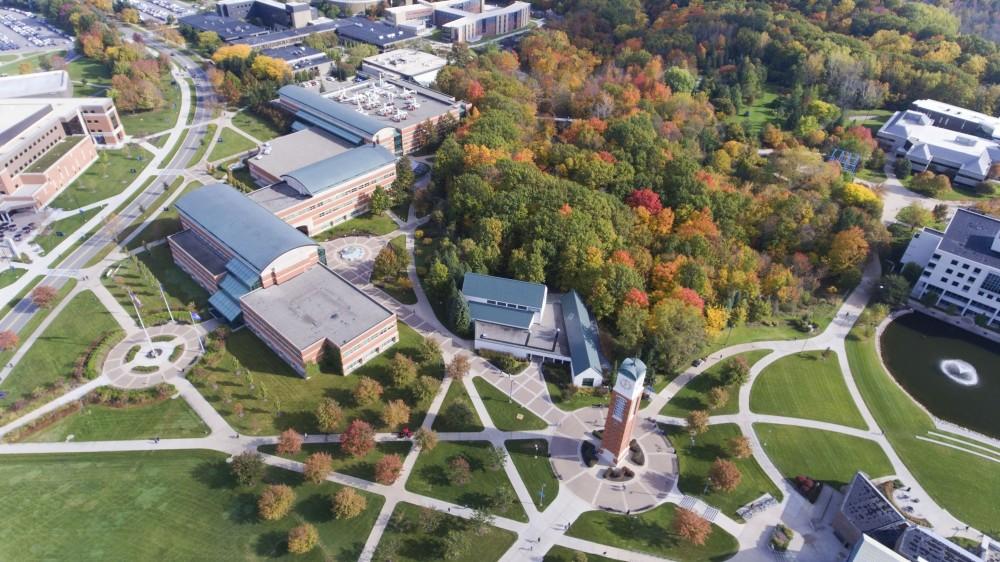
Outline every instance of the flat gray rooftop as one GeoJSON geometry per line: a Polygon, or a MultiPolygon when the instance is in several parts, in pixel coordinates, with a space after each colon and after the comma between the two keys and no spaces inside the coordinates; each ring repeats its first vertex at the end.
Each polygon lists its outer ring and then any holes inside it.
{"type": "Polygon", "coordinates": [[[324,339],[328,340],[340,347],[391,316],[391,312],[325,266],[318,265],[286,282],[246,294],[240,301],[300,350],[324,339]]]}
{"type": "Polygon", "coordinates": [[[270,153],[253,158],[249,162],[262,171],[273,177],[278,178],[292,171],[343,152],[353,147],[336,139],[318,129],[310,127],[269,141],[270,153]]]}
{"type": "Polygon", "coordinates": [[[185,230],[169,237],[172,241],[180,247],[213,275],[218,275],[225,272],[226,261],[191,230],[185,230]]]}
{"type": "Polygon", "coordinates": [[[1000,230],[1000,220],[989,216],[980,214],[963,209],[958,209],[947,228],[939,248],[943,250],[970,260],[995,268],[1000,269],[1000,253],[992,251],[991,246],[995,237],[1000,230]]]}
{"type": "Polygon", "coordinates": [[[304,196],[294,189],[289,186],[286,182],[282,182],[265,187],[254,191],[248,194],[249,198],[273,213],[277,213],[297,203],[309,199],[309,197],[304,196]]]}
{"type": "Polygon", "coordinates": [[[529,330],[521,329],[478,321],[474,322],[475,335],[476,339],[492,340],[496,342],[523,348],[528,352],[535,350],[570,358],[570,348],[568,344],[560,295],[550,295],[544,306],[544,319],[529,330]]]}

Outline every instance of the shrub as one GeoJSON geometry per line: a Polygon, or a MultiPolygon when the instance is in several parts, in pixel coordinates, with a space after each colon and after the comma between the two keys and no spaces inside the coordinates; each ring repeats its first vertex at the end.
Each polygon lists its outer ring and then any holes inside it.
{"type": "Polygon", "coordinates": [[[54,287],[46,285],[39,285],[32,290],[30,296],[32,302],[36,307],[45,309],[50,307],[56,299],[58,294],[57,290],[54,287]]]}
{"type": "Polygon", "coordinates": [[[317,484],[323,482],[329,475],[332,471],[332,458],[328,453],[318,452],[309,456],[304,463],[304,476],[307,481],[317,484]]]}
{"type": "Polygon", "coordinates": [[[695,434],[702,434],[707,430],[709,421],[709,414],[703,410],[696,410],[689,413],[686,419],[686,423],[687,429],[695,434]]]}
{"type": "Polygon", "coordinates": [[[413,383],[417,377],[417,366],[415,362],[408,357],[400,353],[396,353],[391,361],[389,369],[394,385],[401,388],[413,383]]]}
{"type": "Polygon", "coordinates": [[[509,354],[497,352],[489,350],[480,350],[479,354],[500,370],[506,373],[513,374],[518,374],[527,367],[527,362],[520,360],[509,354]]]}
{"type": "Polygon", "coordinates": [[[704,545],[712,531],[711,523],[694,512],[684,508],[678,507],[675,512],[674,518],[672,522],[672,526],[673,532],[683,539],[695,545],[704,545]]]}
{"type": "Polygon", "coordinates": [[[284,431],[280,434],[277,446],[277,452],[282,455],[287,454],[296,454],[301,451],[301,447],[303,442],[303,436],[293,429],[289,428],[284,431]]]}
{"type": "Polygon", "coordinates": [[[407,404],[401,400],[396,399],[391,401],[384,406],[381,415],[382,422],[390,428],[395,428],[408,422],[411,414],[411,410],[407,404]]]}
{"type": "Polygon", "coordinates": [[[403,466],[402,458],[396,454],[390,454],[382,457],[375,465],[375,479],[379,484],[390,485],[394,483],[400,476],[403,466]]]}
{"type": "Polygon", "coordinates": [[[437,445],[439,440],[437,432],[422,428],[415,433],[414,439],[423,450],[430,451],[434,449],[437,445]]]}
{"type": "Polygon", "coordinates": [[[230,471],[233,476],[241,486],[247,487],[255,485],[263,475],[265,468],[265,464],[261,455],[255,451],[245,451],[235,456],[234,456],[230,464],[230,471]]]}
{"type": "Polygon", "coordinates": [[[258,511],[261,518],[269,521],[278,520],[286,516],[290,511],[294,503],[295,495],[291,487],[283,484],[269,485],[262,493],[258,500],[258,511]]]}
{"type": "Polygon", "coordinates": [[[337,430],[343,422],[344,413],[341,407],[337,401],[331,398],[325,398],[317,407],[315,414],[318,428],[325,433],[331,433],[337,430]]]}
{"type": "Polygon", "coordinates": [[[467,459],[462,454],[454,457],[449,461],[446,475],[450,484],[456,486],[463,486],[471,480],[471,468],[467,459]]]}
{"type": "Polygon", "coordinates": [[[592,467],[596,465],[598,461],[598,455],[596,447],[591,441],[584,441],[582,445],[581,451],[584,462],[588,467],[592,467]]]}
{"type": "Polygon", "coordinates": [[[783,524],[779,523],[775,528],[771,536],[770,542],[772,549],[778,552],[785,552],[794,536],[794,532],[789,528],[783,524]]]}
{"type": "Polygon", "coordinates": [[[728,492],[735,490],[740,484],[742,477],[741,473],[736,465],[731,461],[725,459],[717,458],[713,463],[710,469],[708,477],[709,483],[713,490],[728,492]]]}
{"type": "Polygon", "coordinates": [[[906,179],[912,174],[912,166],[908,159],[904,158],[897,158],[894,163],[893,172],[899,179],[906,179]]]}
{"type": "Polygon", "coordinates": [[[467,356],[462,353],[457,353],[448,365],[446,371],[446,375],[457,381],[461,381],[470,371],[471,364],[467,356]]]}
{"type": "Polygon", "coordinates": [[[303,554],[309,552],[318,544],[319,538],[317,530],[313,525],[306,523],[291,529],[288,534],[288,552],[295,554],[303,554]]]}
{"type": "Polygon", "coordinates": [[[371,425],[362,420],[353,420],[341,436],[341,445],[343,450],[355,458],[362,457],[371,452],[375,447],[375,432],[371,425]]]}
{"type": "Polygon", "coordinates": [[[333,515],[338,519],[350,519],[358,516],[367,508],[367,499],[352,488],[344,487],[337,492],[331,499],[333,515]]]}
{"type": "Polygon", "coordinates": [[[383,386],[373,379],[368,377],[363,376],[359,378],[357,387],[354,390],[353,395],[357,403],[363,406],[373,404],[379,400],[383,393],[383,386]]]}
{"type": "Polygon", "coordinates": [[[435,395],[440,384],[438,380],[430,376],[425,375],[418,378],[410,387],[410,392],[415,402],[422,402],[430,399],[435,395]]]}

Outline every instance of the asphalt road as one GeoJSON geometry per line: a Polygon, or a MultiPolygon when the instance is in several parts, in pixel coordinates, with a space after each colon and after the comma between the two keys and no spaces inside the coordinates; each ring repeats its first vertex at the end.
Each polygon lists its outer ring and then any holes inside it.
{"type": "MultiPolygon", "coordinates": [[[[175,170],[185,169],[207,133],[206,121],[211,118],[207,107],[214,94],[206,75],[199,65],[175,50],[159,41],[152,34],[144,33],[147,39],[147,45],[172,54],[174,62],[193,80],[196,92],[194,122],[200,124],[189,128],[183,138],[181,147],[175,154],[169,165],[163,168],[175,170]]],[[[164,185],[171,185],[177,174],[162,174],[129,203],[119,214],[117,225],[102,224],[96,233],[84,242],[60,264],[59,269],[66,270],[82,269],[97,254],[113,241],[114,230],[120,230],[135,221],[145,209],[151,208],[162,193],[164,185]]],[[[29,322],[38,309],[28,297],[16,304],[8,315],[0,320],[0,331],[11,330],[18,332],[29,322]]],[[[64,276],[47,275],[41,283],[58,289],[64,286],[68,279],[64,276]]],[[[129,38],[135,30],[129,29],[121,32],[129,38]]],[[[181,82],[179,87],[187,87],[185,82],[181,82]]]]}

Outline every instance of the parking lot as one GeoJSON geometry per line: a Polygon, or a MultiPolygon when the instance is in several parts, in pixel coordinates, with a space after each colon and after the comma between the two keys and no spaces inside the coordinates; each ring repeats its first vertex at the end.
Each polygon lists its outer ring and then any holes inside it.
{"type": "Polygon", "coordinates": [[[72,45],[72,38],[55,27],[48,24],[43,18],[32,13],[12,8],[5,7],[0,9],[0,51],[13,51],[23,49],[31,49],[72,45]]]}
{"type": "Polygon", "coordinates": [[[178,18],[196,13],[196,10],[187,5],[167,0],[136,0],[131,3],[141,14],[144,20],[151,19],[161,22],[165,22],[170,15],[178,18]]]}

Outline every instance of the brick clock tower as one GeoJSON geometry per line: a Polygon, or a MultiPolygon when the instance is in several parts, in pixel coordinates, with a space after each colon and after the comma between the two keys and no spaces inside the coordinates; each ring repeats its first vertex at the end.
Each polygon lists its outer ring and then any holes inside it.
{"type": "Polygon", "coordinates": [[[638,411],[640,406],[646,369],[645,365],[639,358],[627,358],[620,366],[613,391],[610,396],[609,407],[601,445],[601,454],[615,466],[624,458],[627,453],[638,411]]]}

